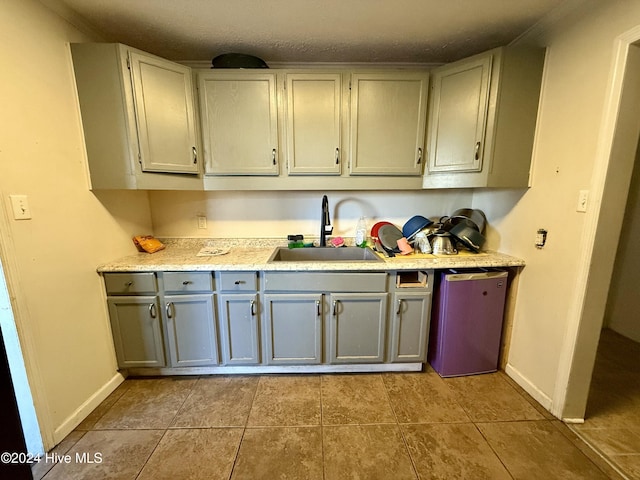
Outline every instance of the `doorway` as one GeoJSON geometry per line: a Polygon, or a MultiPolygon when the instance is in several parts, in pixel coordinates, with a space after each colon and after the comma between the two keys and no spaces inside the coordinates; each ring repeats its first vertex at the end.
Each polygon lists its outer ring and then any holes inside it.
{"type": "Polygon", "coordinates": [[[0,257],[0,327],[7,355],[10,373],[15,393],[20,420],[27,450],[30,454],[44,454],[44,448],[41,434],[36,414],[31,391],[26,372],[24,361],[9,295],[2,262],[0,257]]]}

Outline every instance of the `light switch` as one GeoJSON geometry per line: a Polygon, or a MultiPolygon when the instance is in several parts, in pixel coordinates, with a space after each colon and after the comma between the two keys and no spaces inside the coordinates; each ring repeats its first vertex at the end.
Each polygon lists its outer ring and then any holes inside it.
{"type": "Polygon", "coordinates": [[[577,204],[576,209],[577,212],[586,212],[588,203],[589,190],[580,190],[579,192],[577,204]]]}
{"type": "Polygon", "coordinates": [[[22,220],[31,219],[31,213],[30,208],[28,202],[28,197],[25,195],[9,195],[11,202],[13,214],[15,220],[22,220]]]}

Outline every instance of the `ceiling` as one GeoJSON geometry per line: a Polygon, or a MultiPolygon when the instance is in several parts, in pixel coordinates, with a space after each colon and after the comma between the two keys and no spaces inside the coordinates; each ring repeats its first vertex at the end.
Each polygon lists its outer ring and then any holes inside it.
{"type": "Polygon", "coordinates": [[[307,63],[312,62],[444,63],[510,43],[564,1],[562,0],[201,0],[40,0],[81,28],[97,31],[108,41],[120,42],[172,60],[181,61],[207,61],[220,53],[235,52],[256,55],[269,62],[307,63]]]}

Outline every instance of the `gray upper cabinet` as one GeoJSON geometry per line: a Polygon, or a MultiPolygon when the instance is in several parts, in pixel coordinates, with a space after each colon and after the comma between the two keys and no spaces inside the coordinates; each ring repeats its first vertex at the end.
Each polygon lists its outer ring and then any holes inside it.
{"type": "Polygon", "coordinates": [[[286,152],[289,175],[339,175],[341,171],[341,157],[342,149],[341,140],[342,118],[342,77],[340,73],[287,73],[285,82],[286,98],[286,152]]]}
{"type": "Polygon", "coordinates": [[[493,55],[486,55],[439,68],[433,74],[432,85],[433,93],[431,102],[431,131],[429,149],[429,172],[472,172],[481,170],[490,75],[493,55]]]}
{"type": "Polygon", "coordinates": [[[199,174],[191,73],[189,68],[120,44],[98,43],[71,44],[71,50],[92,186],[95,189],[202,189],[202,180],[199,174]]]}
{"type": "Polygon", "coordinates": [[[143,171],[183,173],[198,173],[196,141],[191,72],[189,68],[154,56],[131,50],[129,57],[135,104],[142,167],[143,171]]]}
{"type": "Polygon", "coordinates": [[[428,163],[423,180],[423,188],[503,187],[511,188],[528,186],[544,59],[544,49],[524,47],[502,47],[435,69],[433,74],[428,131],[428,163]]]}
{"type": "Polygon", "coordinates": [[[395,73],[354,73],[351,77],[350,162],[350,175],[394,175],[417,176],[422,175],[424,159],[424,144],[429,73],[404,72],[395,73]]]}
{"type": "Polygon", "coordinates": [[[278,175],[279,171],[278,160],[279,156],[276,87],[276,73],[260,73],[234,70],[232,71],[207,71],[198,73],[201,123],[205,162],[205,173],[209,175],[278,175]]]}

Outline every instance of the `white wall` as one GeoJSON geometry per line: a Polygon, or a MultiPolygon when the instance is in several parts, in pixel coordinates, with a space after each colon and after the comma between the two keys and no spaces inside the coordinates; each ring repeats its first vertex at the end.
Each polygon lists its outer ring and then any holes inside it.
{"type": "Polygon", "coordinates": [[[640,255],[638,255],[638,241],[640,234],[640,155],[636,155],[635,166],[625,212],[624,223],[617,252],[610,292],[605,315],[605,321],[608,327],[621,334],[640,343],[640,297],[638,293],[638,286],[640,282],[640,255]]]}
{"type": "MultiPolygon", "coordinates": [[[[579,278],[588,268],[590,248],[594,245],[584,238],[588,233],[586,220],[598,219],[593,210],[587,215],[576,212],[578,190],[592,188],[590,209],[599,209],[597,199],[602,195],[602,185],[594,184],[594,171],[605,171],[609,156],[598,154],[602,139],[605,108],[611,80],[615,38],[640,23],[640,3],[626,0],[612,0],[605,2],[588,0],[583,2],[569,2],[554,16],[550,17],[527,35],[522,41],[548,46],[534,157],[532,187],[525,193],[505,191],[475,193],[473,206],[491,212],[497,209],[505,213],[493,223],[504,240],[501,250],[524,258],[527,264],[520,278],[508,368],[511,375],[542,403],[550,407],[558,389],[566,388],[568,380],[557,376],[568,347],[577,335],[573,328],[582,314],[580,301],[585,288],[579,278]],[[540,250],[533,245],[537,228],[545,228],[549,231],[547,246],[540,250]]],[[[609,281],[604,274],[599,278],[591,277],[590,282],[602,281],[606,290],[609,281]]],[[[563,414],[561,405],[555,414],[563,414]]],[[[616,243],[616,236],[606,241],[616,243]]],[[[623,182],[618,190],[626,189],[623,182]]]]}
{"type": "Polygon", "coordinates": [[[123,192],[95,195],[89,191],[79,113],[77,107],[68,42],[91,40],[34,0],[4,0],[0,17],[0,48],[2,107],[0,111],[0,206],[7,216],[0,215],[0,234],[5,271],[39,420],[47,449],[62,439],[118,379],[101,281],[94,269],[98,264],[134,251],[130,236],[151,229],[148,198],[145,192],[123,192]],[[33,219],[18,221],[12,219],[8,194],[28,194],[33,219]]]}
{"type": "MultiPolygon", "coordinates": [[[[154,233],[160,237],[267,238],[286,238],[287,234],[301,233],[307,238],[318,237],[320,231],[322,191],[291,192],[266,192],[150,192],[154,233]],[[207,230],[197,229],[196,215],[207,215],[207,230]]],[[[364,215],[370,227],[377,221],[390,221],[400,227],[413,215],[420,215],[437,220],[440,216],[449,215],[456,209],[470,207],[473,192],[466,190],[447,191],[422,191],[400,192],[389,191],[369,192],[326,192],[329,202],[331,221],[334,227],[333,236],[354,237],[357,220],[364,215]]]]}

